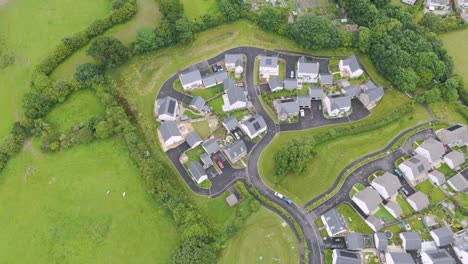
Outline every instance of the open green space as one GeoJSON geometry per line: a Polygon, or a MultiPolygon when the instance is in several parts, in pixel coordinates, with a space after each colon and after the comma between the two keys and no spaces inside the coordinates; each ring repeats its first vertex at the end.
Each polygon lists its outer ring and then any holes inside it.
{"type": "Polygon", "coordinates": [[[462,123],[466,124],[468,121],[456,110],[454,105],[444,102],[436,102],[438,103],[433,103],[429,105],[429,106],[436,118],[446,121],[450,123],[462,123]]]}
{"type": "Polygon", "coordinates": [[[261,207],[258,212],[254,213],[247,221],[244,226],[233,238],[229,240],[219,259],[218,263],[256,263],[260,262],[271,263],[276,263],[275,259],[279,259],[280,263],[299,263],[299,254],[294,234],[288,225],[282,226],[283,219],[265,208],[261,207]]]}
{"type": "Polygon", "coordinates": [[[0,71],[0,104],[2,108],[0,115],[0,138],[4,137],[9,131],[14,121],[19,120],[22,116],[22,95],[29,90],[30,80],[33,66],[48,54],[59,40],[84,28],[97,18],[103,17],[110,12],[110,2],[106,0],[85,1],[63,0],[59,1],[53,0],[34,1],[30,0],[14,0],[5,5],[0,7],[0,43],[4,43],[5,50],[14,54],[15,58],[14,64],[0,71]]]}
{"type": "Polygon", "coordinates": [[[337,209],[341,214],[345,220],[348,226],[351,231],[358,232],[364,234],[370,234],[374,233],[371,229],[365,222],[352,207],[348,204],[340,204],[337,208],[337,209]],[[349,220],[350,217],[352,221],[349,220]]]}
{"type": "MultiPolygon", "coordinates": [[[[318,154],[308,161],[307,166],[307,171],[303,174],[297,174],[291,173],[281,178],[275,177],[274,155],[286,142],[292,138],[305,138],[334,127],[336,126],[323,127],[314,129],[290,132],[283,132],[275,138],[263,152],[260,158],[259,167],[260,174],[265,182],[274,189],[292,198],[298,203],[303,203],[327,190],[335,180],[341,170],[347,165],[362,156],[374,152],[383,148],[397,135],[404,130],[416,125],[430,120],[430,117],[422,106],[416,105],[415,112],[404,117],[380,129],[359,134],[337,138],[330,141],[322,142],[315,146],[318,154]]],[[[394,90],[387,90],[384,97],[377,107],[373,109],[371,115],[365,119],[357,122],[365,122],[379,119],[393,109],[400,107],[410,101],[407,97],[394,90]]]]}
{"type": "Polygon", "coordinates": [[[208,121],[204,120],[206,121],[202,121],[192,122],[191,124],[195,131],[199,134],[201,138],[206,138],[211,133],[208,121]]]}
{"type": "Polygon", "coordinates": [[[425,181],[417,185],[416,188],[419,192],[420,191],[428,196],[431,203],[432,204],[437,204],[439,203],[446,198],[446,196],[440,188],[434,186],[429,180],[425,180],[425,181]]]}
{"type": "Polygon", "coordinates": [[[445,47],[454,60],[455,66],[454,71],[460,75],[464,77],[465,87],[468,87],[468,78],[465,77],[468,76],[468,54],[465,47],[468,42],[468,29],[464,29],[462,30],[454,31],[440,35],[439,36],[443,42],[445,47]]]}
{"type": "MultiPolygon", "coordinates": [[[[226,197],[230,195],[230,192],[225,192],[223,195],[217,198],[211,198],[199,196],[194,196],[194,200],[199,208],[207,215],[208,215],[217,229],[219,230],[224,227],[227,221],[235,214],[236,210],[234,207],[230,208],[226,201],[226,197]]],[[[243,202],[242,199],[238,205],[239,205],[243,202]]]]}
{"type": "Polygon", "coordinates": [[[12,158],[0,176],[0,223],[2,227],[2,238],[0,242],[0,259],[6,263],[166,263],[178,242],[178,232],[166,210],[158,205],[149,195],[142,184],[138,169],[129,158],[126,146],[121,139],[97,140],[91,144],[78,146],[55,154],[44,154],[39,149],[40,140],[35,140],[20,153],[12,158]]]}
{"type": "Polygon", "coordinates": [[[201,20],[197,18],[199,18],[208,12],[211,13],[217,12],[218,8],[216,0],[197,0],[199,1],[191,0],[181,0],[180,2],[183,4],[184,8],[184,15],[186,15],[189,19],[196,20],[201,20]]]}

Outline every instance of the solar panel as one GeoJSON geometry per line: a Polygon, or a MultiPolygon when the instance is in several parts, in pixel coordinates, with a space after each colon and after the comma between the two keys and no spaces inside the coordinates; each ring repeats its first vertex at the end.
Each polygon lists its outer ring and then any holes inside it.
{"type": "Polygon", "coordinates": [[[408,160],[410,161],[410,162],[414,164],[416,164],[420,162],[420,160],[414,157],[408,160]]]}
{"type": "Polygon", "coordinates": [[[284,99],[280,101],[283,103],[293,102],[296,100],[294,99],[290,98],[292,99],[284,99]]]}
{"type": "Polygon", "coordinates": [[[452,126],[448,128],[447,129],[447,130],[452,131],[453,131],[461,127],[461,126],[457,124],[457,125],[452,126]]]}
{"type": "Polygon", "coordinates": [[[169,102],[168,112],[171,114],[174,114],[175,110],[175,101],[171,100],[169,102]]]}
{"type": "Polygon", "coordinates": [[[258,131],[260,128],[260,124],[258,122],[254,122],[256,123],[253,123],[253,126],[256,131],[258,131]]]}
{"type": "Polygon", "coordinates": [[[350,258],[358,259],[357,254],[350,252],[345,251],[341,251],[340,254],[342,256],[350,258]]]}
{"type": "Polygon", "coordinates": [[[418,168],[418,170],[420,173],[424,171],[425,169],[424,170],[424,165],[419,165],[418,168]]]}

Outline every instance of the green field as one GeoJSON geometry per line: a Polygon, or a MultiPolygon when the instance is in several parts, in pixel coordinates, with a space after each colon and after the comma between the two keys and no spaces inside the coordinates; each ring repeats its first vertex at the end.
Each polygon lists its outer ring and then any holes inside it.
{"type": "MultiPolygon", "coordinates": [[[[324,127],[316,129],[291,132],[283,132],[272,141],[262,154],[260,158],[259,167],[260,174],[265,182],[274,189],[294,199],[297,203],[301,204],[315,197],[328,189],[332,184],[342,169],[347,165],[362,156],[366,154],[374,152],[383,148],[399,133],[408,128],[430,120],[429,116],[422,106],[417,105],[414,114],[405,117],[381,129],[351,136],[342,137],[329,141],[318,144],[317,147],[318,154],[311,159],[307,165],[307,171],[303,174],[299,175],[291,173],[279,179],[275,176],[274,155],[278,149],[286,143],[291,138],[312,136],[321,131],[329,129],[331,127],[324,127]]],[[[392,109],[397,108],[404,104],[408,103],[408,98],[395,90],[387,90],[381,103],[372,111],[372,115],[366,119],[378,119],[392,109]]],[[[358,121],[365,122],[368,120],[358,121]]]]}
{"type": "Polygon", "coordinates": [[[217,11],[218,9],[216,0],[181,0],[180,2],[183,4],[184,8],[184,13],[189,19],[196,20],[200,20],[199,18],[203,15],[207,13],[213,13],[217,11]]]}
{"type": "Polygon", "coordinates": [[[30,77],[32,73],[32,67],[48,54],[60,39],[84,28],[98,17],[103,17],[110,12],[110,5],[108,0],[83,1],[65,0],[58,1],[54,0],[33,1],[29,0],[14,0],[0,8],[0,42],[4,42],[7,50],[15,54],[15,63],[7,68],[0,71],[0,103],[2,107],[0,127],[0,138],[5,137],[14,121],[22,117],[21,104],[22,96],[29,88],[30,77]]]}
{"type": "Polygon", "coordinates": [[[282,226],[283,220],[278,216],[265,208],[261,207],[259,211],[253,214],[247,221],[244,227],[240,230],[236,236],[229,240],[220,258],[218,263],[280,263],[299,263],[299,253],[297,248],[296,239],[289,225],[282,226]],[[280,259],[276,262],[274,259],[280,259]]]}
{"type": "Polygon", "coordinates": [[[440,37],[452,58],[453,58],[455,65],[455,72],[464,77],[465,87],[468,87],[468,54],[466,51],[466,43],[468,43],[468,28],[463,30],[455,31],[441,35],[440,37]]]}
{"type": "Polygon", "coordinates": [[[37,140],[20,154],[12,158],[5,169],[0,175],[0,224],[2,228],[0,259],[7,263],[166,263],[178,241],[178,233],[169,215],[148,194],[142,185],[138,170],[128,156],[125,144],[121,140],[110,139],[97,141],[88,145],[83,145],[55,154],[43,154],[39,149],[37,140]]]}

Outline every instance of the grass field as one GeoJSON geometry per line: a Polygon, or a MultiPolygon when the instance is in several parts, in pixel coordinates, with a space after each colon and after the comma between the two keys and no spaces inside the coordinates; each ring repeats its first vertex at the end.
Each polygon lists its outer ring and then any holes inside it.
{"type": "Polygon", "coordinates": [[[198,132],[201,138],[205,138],[211,133],[208,121],[198,121],[196,122],[192,122],[191,124],[196,132],[198,132]]]}
{"type": "Polygon", "coordinates": [[[278,216],[272,212],[262,207],[259,211],[253,214],[247,221],[244,227],[240,230],[236,236],[229,240],[218,262],[219,264],[234,263],[299,263],[299,254],[296,243],[296,239],[289,225],[282,226],[283,220],[278,216]],[[274,259],[280,259],[276,262],[274,259]]]}
{"type": "Polygon", "coordinates": [[[58,1],[54,0],[33,1],[29,0],[15,0],[0,8],[0,42],[4,42],[7,50],[15,54],[15,63],[7,68],[0,71],[0,103],[2,107],[0,127],[0,138],[6,135],[14,121],[19,119],[22,115],[21,106],[22,95],[29,89],[29,83],[32,72],[32,67],[48,54],[60,39],[84,28],[98,17],[103,17],[110,12],[110,5],[108,0],[83,1],[65,0],[58,1]]]}
{"type": "Polygon", "coordinates": [[[455,31],[441,35],[439,36],[443,42],[449,53],[452,57],[454,61],[455,65],[455,72],[464,77],[465,87],[468,87],[468,78],[465,77],[468,76],[468,54],[466,51],[465,46],[468,41],[468,28],[463,30],[455,31]]]}
{"type": "Polygon", "coordinates": [[[137,169],[129,158],[125,145],[122,140],[110,139],[105,141],[98,141],[55,154],[44,154],[40,152],[38,140],[20,154],[12,158],[0,176],[0,224],[2,228],[0,259],[7,263],[166,263],[178,241],[178,233],[170,217],[147,193],[143,186],[137,169]],[[35,168],[27,173],[28,166],[35,168]],[[122,192],[127,192],[124,198],[122,192]]]}
{"type": "MultiPolygon", "coordinates": [[[[260,158],[259,165],[260,174],[266,183],[276,190],[295,200],[296,203],[301,204],[327,190],[332,184],[341,170],[348,164],[366,154],[379,150],[388,144],[392,138],[402,131],[417,124],[430,120],[428,115],[422,106],[417,106],[414,114],[405,117],[381,129],[364,133],[357,135],[342,137],[329,141],[318,144],[317,147],[318,154],[308,161],[306,173],[300,175],[291,173],[279,179],[275,174],[273,160],[274,155],[278,149],[282,146],[291,138],[312,136],[321,131],[329,129],[331,127],[324,127],[316,129],[291,132],[284,132],[275,138],[263,152],[260,158]]],[[[408,102],[408,99],[400,93],[393,90],[387,90],[382,101],[373,111],[371,116],[366,119],[378,119],[392,109],[397,108],[408,102]]],[[[365,122],[368,120],[358,121],[365,122]]]]}
{"type": "Polygon", "coordinates": [[[352,207],[348,204],[342,204],[337,207],[337,209],[341,214],[344,218],[348,226],[351,231],[358,232],[364,234],[370,234],[374,233],[371,229],[365,222],[352,207]],[[351,218],[352,221],[349,221],[348,217],[351,218]]]}
{"type": "Polygon", "coordinates": [[[454,109],[454,105],[453,104],[449,104],[445,102],[437,102],[439,103],[434,103],[429,105],[430,108],[434,114],[438,119],[446,121],[450,123],[467,123],[467,121],[459,112],[454,109]]]}
{"type": "Polygon", "coordinates": [[[199,18],[203,15],[207,13],[212,13],[217,12],[218,9],[216,0],[197,0],[199,1],[191,0],[181,0],[180,2],[183,4],[184,8],[184,13],[189,19],[196,20],[200,20],[199,18]]]}

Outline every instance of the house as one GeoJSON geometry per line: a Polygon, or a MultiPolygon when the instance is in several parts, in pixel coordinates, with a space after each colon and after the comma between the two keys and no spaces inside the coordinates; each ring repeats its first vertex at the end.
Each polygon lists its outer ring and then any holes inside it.
{"type": "Polygon", "coordinates": [[[297,98],[289,98],[287,99],[278,99],[274,101],[274,103],[278,117],[279,122],[280,121],[284,121],[288,119],[299,115],[299,103],[297,98]]]}
{"type": "Polygon", "coordinates": [[[385,199],[387,199],[396,195],[401,187],[402,186],[397,176],[387,172],[386,171],[383,175],[378,177],[371,182],[371,186],[385,199]]]}
{"type": "Polygon", "coordinates": [[[213,162],[211,158],[207,153],[203,153],[200,157],[201,160],[203,164],[203,167],[206,169],[212,166],[213,166],[213,162]]]}
{"type": "Polygon", "coordinates": [[[414,5],[415,4],[417,0],[401,0],[401,2],[409,5],[414,5]]]}
{"type": "Polygon", "coordinates": [[[213,74],[209,74],[211,75],[208,75],[204,77],[203,77],[202,81],[205,88],[210,88],[217,85],[217,83],[216,79],[213,74]]]}
{"type": "Polygon", "coordinates": [[[368,89],[364,91],[359,95],[359,99],[364,106],[369,110],[375,107],[378,101],[380,101],[384,94],[384,91],[382,87],[378,87],[373,89],[368,89]]]}
{"type": "Polygon", "coordinates": [[[296,79],[285,79],[283,83],[284,84],[284,88],[287,90],[293,90],[298,89],[298,83],[296,79]]]}
{"type": "Polygon", "coordinates": [[[225,119],[222,121],[222,125],[225,127],[228,132],[232,131],[239,126],[238,120],[233,116],[229,116],[229,117],[225,119]]]}
{"type": "Polygon", "coordinates": [[[418,212],[424,209],[430,205],[430,203],[428,197],[423,193],[419,191],[406,198],[411,207],[417,212],[418,212]]]}
{"type": "Polygon", "coordinates": [[[223,91],[226,92],[230,89],[232,88],[236,88],[237,86],[236,81],[230,78],[228,78],[223,81],[223,91]]]}
{"type": "Polygon", "coordinates": [[[421,249],[422,241],[421,237],[420,237],[419,233],[415,232],[403,232],[399,234],[399,235],[402,241],[402,245],[404,250],[407,251],[412,251],[419,250],[421,249]]]}
{"type": "Polygon", "coordinates": [[[234,142],[228,144],[224,147],[223,151],[226,156],[232,163],[236,163],[238,161],[243,157],[247,155],[247,148],[243,140],[241,139],[234,142]]]}
{"type": "Polygon", "coordinates": [[[362,258],[360,253],[342,250],[334,249],[332,255],[332,264],[362,264],[363,262],[362,258]]]}
{"type": "Polygon", "coordinates": [[[225,67],[230,71],[234,70],[236,78],[239,78],[242,73],[243,73],[244,69],[244,56],[241,54],[225,54],[225,67]]]}
{"type": "Polygon", "coordinates": [[[247,99],[244,90],[236,86],[227,90],[225,94],[222,95],[224,103],[222,107],[222,108],[224,112],[233,111],[233,110],[247,108],[247,99]]]}
{"type": "Polygon", "coordinates": [[[202,142],[202,146],[205,151],[208,155],[211,155],[219,151],[220,149],[220,148],[217,142],[214,138],[208,140],[203,143],[202,142]]]}
{"type": "Polygon", "coordinates": [[[310,96],[308,95],[300,95],[296,98],[298,99],[298,103],[300,108],[311,108],[311,100],[312,100],[310,96]]]}
{"type": "Polygon", "coordinates": [[[327,112],[330,117],[334,117],[348,112],[351,108],[351,99],[349,96],[343,95],[329,95],[324,99],[327,110],[327,112]]]}
{"type": "Polygon", "coordinates": [[[241,129],[248,135],[250,139],[252,139],[256,137],[262,133],[266,131],[267,127],[266,123],[264,119],[261,115],[257,114],[256,114],[250,118],[242,123],[241,125],[241,129]]]}
{"type": "Polygon", "coordinates": [[[386,263],[389,264],[415,264],[415,263],[410,254],[406,253],[394,252],[387,252],[385,255],[386,263]]]}
{"type": "Polygon", "coordinates": [[[229,78],[226,72],[224,71],[217,71],[219,72],[215,72],[214,75],[213,75],[216,81],[216,84],[220,84],[224,82],[224,80],[228,79],[229,78]]]}
{"type": "Polygon", "coordinates": [[[177,100],[169,96],[159,99],[157,99],[156,108],[155,114],[157,115],[157,119],[160,121],[175,121],[179,112],[179,105],[177,100]]]}
{"type": "Polygon", "coordinates": [[[226,196],[226,201],[230,207],[231,207],[237,204],[238,203],[238,199],[234,193],[231,193],[227,198],[226,196]]]}
{"type": "Polygon", "coordinates": [[[202,143],[203,141],[199,134],[195,131],[193,131],[186,135],[185,141],[187,142],[191,149],[195,148],[196,147],[202,143]]]}
{"type": "Polygon", "coordinates": [[[440,10],[449,10],[450,8],[450,0],[426,0],[426,4],[427,8],[431,11],[440,10]]]}
{"type": "Polygon", "coordinates": [[[297,73],[296,78],[297,76],[298,83],[302,84],[303,83],[317,83],[318,81],[319,67],[319,63],[315,62],[316,63],[307,61],[305,57],[301,56],[298,60],[297,65],[297,73]]]}
{"type": "Polygon", "coordinates": [[[402,210],[399,204],[393,201],[388,201],[387,204],[384,205],[385,209],[394,217],[397,218],[399,218],[402,213],[402,210]]]}
{"type": "Polygon", "coordinates": [[[321,219],[326,229],[328,235],[331,237],[335,236],[341,233],[346,232],[348,231],[348,227],[343,217],[338,211],[337,209],[333,208],[321,216],[321,219]]]}
{"type": "Polygon", "coordinates": [[[363,235],[359,233],[352,232],[347,234],[346,234],[345,238],[346,242],[346,245],[349,250],[360,250],[364,249],[364,239],[363,235]]]}
{"type": "Polygon", "coordinates": [[[322,86],[329,85],[333,85],[333,75],[329,73],[325,73],[323,74],[319,74],[319,77],[320,83],[322,86]]]}
{"type": "Polygon", "coordinates": [[[444,174],[437,170],[432,170],[428,175],[429,180],[436,186],[442,186],[446,181],[444,174]]]}
{"type": "Polygon", "coordinates": [[[310,95],[312,100],[322,100],[323,94],[324,93],[322,88],[320,87],[313,87],[309,88],[309,95],[310,95]]]}
{"type": "Polygon", "coordinates": [[[349,85],[351,86],[344,87],[342,90],[343,93],[351,98],[355,98],[355,97],[359,96],[360,92],[361,92],[361,88],[359,86],[355,85],[349,85]]]}
{"type": "Polygon", "coordinates": [[[368,216],[365,220],[365,221],[371,229],[375,232],[377,232],[383,228],[383,224],[381,222],[379,218],[372,216],[368,216]]]}
{"type": "Polygon", "coordinates": [[[353,55],[343,60],[340,60],[339,64],[339,68],[342,75],[348,76],[351,78],[357,78],[361,76],[364,72],[360,65],[356,56],[354,55],[353,55]]]}
{"type": "Polygon", "coordinates": [[[278,57],[274,56],[260,56],[259,70],[260,78],[264,79],[269,80],[270,76],[279,76],[279,70],[278,57]]]}
{"type": "Polygon", "coordinates": [[[429,163],[434,164],[439,164],[441,161],[442,156],[445,154],[445,150],[443,144],[439,141],[432,138],[428,138],[418,147],[416,148],[415,152],[420,155],[424,157],[429,163]]]}
{"type": "Polygon", "coordinates": [[[468,243],[465,243],[461,244],[457,244],[457,246],[453,247],[454,250],[459,259],[461,260],[463,264],[468,264],[468,243]]]}
{"type": "Polygon", "coordinates": [[[375,213],[377,211],[380,204],[382,200],[377,191],[374,189],[368,186],[363,190],[356,193],[352,199],[363,212],[367,215],[375,213]]]}
{"type": "Polygon", "coordinates": [[[457,169],[459,166],[465,162],[465,157],[463,153],[459,151],[455,150],[452,151],[445,155],[443,159],[446,164],[453,170],[457,169]]]}
{"type": "Polygon", "coordinates": [[[202,97],[198,96],[194,96],[196,97],[193,97],[189,105],[189,107],[200,112],[203,111],[206,102],[202,97]]]}
{"type": "Polygon", "coordinates": [[[378,88],[378,86],[371,80],[370,80],[365,83],[361,85],[361,89],[364,90],[370,90],[378,88]]]}
{"type": "Polygon", "coordinates": [[[191,71],[184,73],[179,74],[179,78],[181,82],[181,84],[184,90],[191,90],[199,87],[202,86],[202,78],[199,69],[191,71]]]}
{"type": "Polygon", "coordinates": [[[437,135],[441,142],[449,146],[468,146],[468,133],[467,126],[465,125],[460,124],[456,124],[446,129],[442,129],[437,135]]]}
{"type": "Polygon", "coordinates": [[[268,82],[269,87],[272,92],[278,91],[283,89],[283,82],[277,77],[272,77],[268,82]]]}
{"type": "Polygon", "coordinates": [[[421,259],[423,264],[456,264],[456,262],[445,249],[441,249],[437,250],[433,250],[421,252],[421,259]]]}
{"type": "Polygon", "coordinates": [[[196,161],[189,163],[188,170],[189,172],[197,183],[199,184],[208,179],[208,177],[205,171],[202,167],[200,163],[196,161]]]}
{"type": "Polygon", "coordinates": [[[430,234],[433,239],[438,247],[441,247],[449,245],[453,243],[454,241],[454,233],[447,227],[445,226],[440,228],[430,231],[430,234]]]}
{"type": "Polygon", "coordinates": [[[406,160],[398,166],[398,167],[402,172],[406,180],[413,186],[421,182],[426,179],[427,173],[430,167],[429,163],[426,158],[420,155],[416,155],[406,160]]]}
{"type": "Polygon", "coordinates": [[[380,252],[383,252],[387,250],[388,243],[388,239],[385,233],[379,232],[381,233],[375,233],[374,236],[374,241],[376,249],[380,252]]]}
{"type": "Polygon", "coordinates": [[[159,131],[162,138],[166,147],[183,141],[183,139],[179,130],[175,122],[176,121],[166,121],[160,124],[159,131]]]}
{"type": "Polygon", "coordinates": [[[458,173],[447,181],[448,185],[455,191],[458,192],[462,192],[468,189],[468,181],[465,177],[465,176],[460,173],[458,173]]]}

